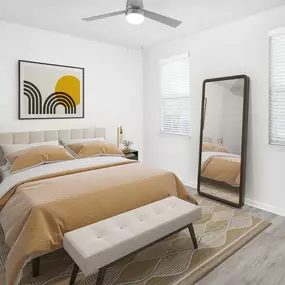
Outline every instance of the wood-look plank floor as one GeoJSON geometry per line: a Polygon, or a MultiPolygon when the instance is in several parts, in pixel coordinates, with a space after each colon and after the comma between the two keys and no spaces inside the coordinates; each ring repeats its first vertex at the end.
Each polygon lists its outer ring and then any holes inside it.
{"type": "MultiPolygon", "coordinates": [[[[247,206],[244,206],[241,210],[249,212],[256,217],[267,220],[272,222],[272,225],[246,245],[241,249],[220,265],[198,282],[195,285],[285,285],[285,218],[259,209],[247,206]]],[[[197,194],[196,191],[191,190],[191,194],[197,194]]]]}

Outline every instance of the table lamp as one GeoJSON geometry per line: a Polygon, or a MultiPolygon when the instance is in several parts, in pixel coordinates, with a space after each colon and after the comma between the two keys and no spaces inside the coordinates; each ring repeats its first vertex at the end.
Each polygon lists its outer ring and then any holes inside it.
{"type": "Polygon", "coordinates": [[[122,144],[124,140],[123,129],[122,125],[121,127],[120,125],[117,129],[117,145],[118,149],[121,143],[122,144]]]}

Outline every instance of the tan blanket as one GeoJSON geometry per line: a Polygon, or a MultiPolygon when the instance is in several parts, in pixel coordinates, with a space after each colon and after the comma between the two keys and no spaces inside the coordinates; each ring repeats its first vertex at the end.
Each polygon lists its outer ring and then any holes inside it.
{"type": "Polygon", "coordinates": [[[210,157],[209,157],[202,166],[201,173],[203,177],[226,183],[234,187],[239,187],[240,185],[240,162],[241,160],[239,156],[223,156],[215,155],[210,157]]]}
{"type": "Polygon", "coordinates": [[[13,285],[18,283],[21,269],[31,258],[51,252],[62,247],[62,242],[64,233],[74,230],[99,221],[170,196],[177,196],[195,203],[195,199],[191,198],[184,186],[175,175],[169,172],[155,169],[131,161],[127,164],[86,171],[65,175],[61,172],[59,176],[50,178],[44,177],[40,179],[20,184],[13,190],[14,194],[3,209],[1,215],[1,222],[5,232],[6,241],[11,248],[6,264],[7,280],[7,285],[13,285]]]}

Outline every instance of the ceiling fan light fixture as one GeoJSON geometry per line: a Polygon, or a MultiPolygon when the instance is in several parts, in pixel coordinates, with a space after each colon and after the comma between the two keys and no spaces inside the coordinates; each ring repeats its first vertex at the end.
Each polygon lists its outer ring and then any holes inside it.
{"type": "Polygon", "coordinates": [[[154,21],[155,21],[173,28],[177,28],[182,22],[178,20],[168,17],[158,13],[147,10],[144,9],[143,0],[126,0],[127,2],[126,9],[120,11],[88,17],[87,18],[83,18],[84,21],[88,21],[88,22],[107,18],[121,15],[125,15],[126,19],[126,21],[130,24],[135,25],[139,25],[143,23],[146,17],[147,18],[154,21]]]}
{"type": "Polygon", "coordinates": [[[143,10],[139,9],[129,9],[126,14],[126,18],[127,22],[133,25],[139,25],[143,23],[145,19],[143,10]]]}

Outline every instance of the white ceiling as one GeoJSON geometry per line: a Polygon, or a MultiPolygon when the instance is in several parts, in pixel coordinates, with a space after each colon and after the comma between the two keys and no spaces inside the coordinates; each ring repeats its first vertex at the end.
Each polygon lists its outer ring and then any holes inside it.
{"type": "Polygon", "coordinates": [[[25,25],[91,39],[133,47],[150,46],[182,36],[226,23],[240,18],[249,16],[278,6],[285,5],[285,0],[144,0],[145,9],[166,15],[183,21],[182,25],[176,29],[172,28],[166,26],[148,19],[140,26],[132,26],[125,21],[124,15],[88,23],[81,20],[83,17],[124,10],[126,5],[126,0],[33,0],[0,0],[0,20],[17,23],[25,25]]]}

